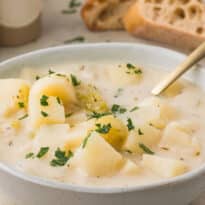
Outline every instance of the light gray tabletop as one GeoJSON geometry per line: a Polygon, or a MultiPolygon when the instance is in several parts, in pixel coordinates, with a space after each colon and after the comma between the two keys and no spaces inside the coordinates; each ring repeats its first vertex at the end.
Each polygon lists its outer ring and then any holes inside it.
{"type": "MultiPolygon", "coordinates": [[[[168,47],[165,45],[159,44],[141,40],[135,38],[123,31],[119,31],[115,32],[114,31],[93,33],[87,30],[84,25],[80,17],[79,13],[71,14],[62,14],[62,10],[67,8],[69,0],[63,0],[59,1],[53,0],[44,0],[43,17],[43,32],[41,37],[36,41],[26,45],[18,47],[0,47],[0,62],[11,57],[38,49],[60,45],[63,45],[65,41],[81,36],[85,37],[85,42],[105,42],[109,41],[114,42],[126,42],[141,43],[157,45],[168,47]]],[[[4,185],[0,183],[0,205],[16,205],[15,200],[13,198],[11,193],[6,193],[3,189],[4,185]]],[[[202,197],[192,204],[194,205],[205,205],[205,193],[202,197]]]]}

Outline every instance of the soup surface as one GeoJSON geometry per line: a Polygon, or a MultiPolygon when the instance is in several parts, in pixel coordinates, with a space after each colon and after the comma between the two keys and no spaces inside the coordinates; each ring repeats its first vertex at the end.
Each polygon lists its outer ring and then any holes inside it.
{"type": "Polygon", "coordinates": [[[62,182],[90,186],[101,186],[105,187],[118,186],[124,187],[151,183],[184,174],[198,167],[204,163],[205,128],[203,124],[205,117],[205,95],[202,89],[185,80],[178,81],[159,97],[151,96],[150,91],[165,74],[161,70],[144,68],[130,63],[120,64],[102,63],[104,64],[90,64],[80,65],[76,64],[60,65],[52,69],[46,68],[39,69],[23,68],[17,79],[0,79],[0,157],[1,161],[29,174],[62,182]]]}

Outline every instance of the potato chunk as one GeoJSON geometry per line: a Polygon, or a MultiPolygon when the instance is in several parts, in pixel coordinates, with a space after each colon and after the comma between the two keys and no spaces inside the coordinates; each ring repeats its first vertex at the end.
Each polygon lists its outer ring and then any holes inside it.
{"type": "Polygon", "coordinates": [[[42,125],[47,124],[57,124],[64,123],[65,121],[65,114],[64,107],[62,104],[58,102],[56,97],[51,96],[45,101],[49,104],[45,106],[41,105],[40,100],[36,101],[32,101],[29,106],[33,106],[28,110],[30,110],[29,117],[31,125],[34,128],[38,128],[42,125]]]}
{"type": "Polygon", "coordinates": [[[132,84],[139,82],[139,81],[142,77],[142,70],[139,66],[133,65],[129,63],[128,64],[124,64],[118,65],[119,66],[113,69],[110,69],[108,70],[108,74],[111,80],[115,85],[120,86],[124,86],[132,84]]]}
{"type": "Polygon", "coordinates": [[[97,120],[93,129],[94,130],[98,129],[97,128],[96,125],[104,126],[109,125],[110,125],[110,130],[106,133],[100,133],[101,136],[110,144],[115,148],[118,150],[120,150],[124,144],[127,138],[128,134],[128,130],[127,128],[120,119],[117,118],[112,115],[108,115],[103,117],[102,117],[97,120]]]}
{"type": "Polygon", "coordinates": [[[159,130],[154,127],[150,125],[145,124],[143,125],[142,125],[137,128],[134,129],[136,130],[131,131],[125,144],[123,148],[124,150],[128,150],[134,153],[142,154],[143,152],[144,151],[140,148],[139,144],[143,144],[148,147],[150,148],[157,145],[159,142],[161,137],[161,133],[160,130],[159,130]]]}
{"type": "Polygon", "coordinates": [[[176,82],[169,87],[163,94],[165,96],[169,97],[173,97],[178,95],[182,92],[183,88],[183,84],[180,82],[178,81],[176,82]]]}
{"type": "Polygon", "coordinates": [[[53,153],[58,147],[62,149],[64,146],[68,138],[69,132],[70,129],[68,124],[56,124],[52,125],[45,125],[41,126],[39,130],[37,132],[34,138],[33,146],[35,154],[41,147],[49,147],[52,152],[52,156],[53,154],[53,153]]]}
{"type": "Polygon", "coordinates": [[[81,83],[77,88],[76,86],[76,91],[78,100],[81,107],[88,111],[93,112],[98,112],[102,113],[103,112],[107,112],[109,109],[105,101],[99,91],[95,86],[89,84],[85,84],[81,83]]]}
{"type": "Polygon", "coordinates": [[[141,121],[143,121],[151,124],[155,127],[161,129],[162,129],[166,126],[169,121],[178,117],[178,114],[176,109],[168,103],[161,99],[156,97],[146,98],[143,102],[142,101],[139,105],[139,110],[137,111],[137,115],[142,117],[141,121]]]}
{"type": "Polygon", "coordinates": [[[27,109],[28,102],[28,98],[30,87],[29,83],[27,81],[19,79],[3,79],[1,80],[0,81],[0,114],[1,114],[6,117],[8,117],[17,112],[21,109],[27,109]]]}
{"type": "Polygon", "coordinates": [[[154,172],[160,176],[167,178],[173,177],[184,174],[184,173],[188,171],[188,167],[184,162],[177,160],[166,158],[145,154],[143,156],[142,162],[142,166],[154,172]]]}
{"type": "Polygon", "coordinates": [[[137,164],[132,161],[128,159],[127,159],[124,166],[123,167],[120,173],[124,175],[130,176],[139,174],[140,170],[140,168],[137,164]]]}
{"type": "Polygon", "coordinates": [[[161,141],[161,145],[164,147],[167,147],[173,150],[174,149],[179,151],[180,152],[189,152],[194,155],[195,155],[201,152],[201,149],[199,141],[197,137],[193,135],[194,130],[196,130],[197,125],[194,123],[193,123],[186,121],[176,121],[169,124],[168,125],[164,131],[163,136],[161,141]]]}
{"type": "Polygon", "coordinates": [[[110,145],[97,133],[96,132],[92,132],[92,134],[88,137],[90,138],[86,138],[87,143],[84,142],[81,148],[75,153],[74,157],[71,161],[71,166],[76,166],[87,175],[96,177],[99,176],[110,176],[115,174],[120,170],[124,163],[124,160],[122,156],[110,145]]]}
{"type": "Polygon", "coordinates": [[[80,147],[80,146],[85,138],[89,133],[90,131],[93,127],[95,123],[95,120],[89,120],[78,124],[71,128],[68,134],[68,137],[66,141],[65,146],[64,145],[65,150],[69,151],[69,150],[73,151],[80,147]]]}

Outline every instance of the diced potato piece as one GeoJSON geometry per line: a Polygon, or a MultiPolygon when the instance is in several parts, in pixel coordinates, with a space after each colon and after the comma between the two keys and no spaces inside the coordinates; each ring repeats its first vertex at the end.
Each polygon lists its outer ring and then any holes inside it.
{"type": "Polygon", "coordinates": [[[138,127],[140,128],[135,128],[135,130],[131,131],[125,144],[123,148],[124,150],[128,150],[134,153],[142,154],[143,152],[139,145],[140,143],[143,144],[148,147],[151,148],[154,146],[156,146],[159,142],[161,138],[161,131],[158,129],[150,125],[145,124],[140,126],[138,127]]]}
{"type": "Polygon", "coordinates": [[[144,154],[143,157],[142,162],[142,166],[143,166],[148,169],[151,170],[160,176],[167,178],[173,177],[184,174],[184,173],[188,171],[188,167],[185,163],[181,161],[168,158],[164,158],[152,155],[144,154]]]}
{"type": "Polygon", "coordinates": [[[163,95],[169,97],[173,97],[178,95],[182,92],[183,88],[183,84],[180,82],[178,81],[176,82],[169,87],[164,93],[163,91],[163,95]]]}
{"type": "Polygon", "coordinates": [[[66,141],[65,146],[64,145],[65,150],[69,151],[69,150],[73,151],[79,147],[81,147],[80,146],[85,138],[86,137],[87,137],[90,131],[94,125],[95,121],[96,120],[90,120],[78,124],[71,128],[69,132],[68,137],[66,141]]]}
{"type": "Polygon", "coordinates": [[[0,80],[0,114],[6,117],[8,117],[17,112],[21,109],[27,109],[28,99],[29,92],[30,86],[28,82],[24,80],[18,79],[4,79],[0,80]]]}
{"type": "Polygon", "coordinates": [[[54,152],[58,147],[62,149],[63,149],[66,142],[67,141],[70,129],[68,124],[55,124],[53,125],[44,125],[40,127],[35,136],[33,143],[33,148],[35,153],[37,153],[41,147],[50,147],[48,148],[50,149],[52,156],[54,152]]]}
{"type": "Polygon", "coordinates": [[[108,72],[108,74],[110,78],[111,82],[112,82],[118,86],[124,86],[132,84],[139,82],[139,81],[142,77],[142,69],[140,67],[130,64],[123,64],[113,69],[109,69],[108,72]]]}
{"type": "Polygon", "coordinates": [[[123,167],[121,171],[121,174],[130,176],[139,174],[140,170],[140,168],[141,167],[137,166],[137,164],[132,161],[128,159],[127,159],[124,166],[123,167]]]}
{"type": "Polygon", "coordinates": [[[81,83],[77,88],[76,86],[76,91],[78,100],[80,104],[80,106],[86,110],[93,112],[107,112],[109,109],[107,104],[96,87],[92,85],[88,84],[89,85],[81,83]]]}
{"type": "Polygon", "coordinates": [[[75,91],[72,85],[66,77],[60,77],[55,75],[51,75],[40,79],[34,83],[31,89],[29,97],[29,104],[31,103],[32,105],[32,101],[39,100],[42,96],[42,95],[59,97],[62,101],[65,108],[70,107],[74,102],[75,104],[77,100],[76,99],[75,91]]]}
{"type": "Polygon", "coordinates": [[[161,145],[165,147],[177,149],[181,152],[182,150],[185,151],[184,149],[189,150],[194,154],[202,152],[201,151],[201,149],[200,144],[197,138],[192,135],[194,130],[195,130],[197,125],[193,124],[183,121],[179,121],[177,122],[173,122],[169,124],[168,125],[164,131],[163,136],[161,141],[161,145]]]}
{"type": "Polygon", "coordinates": [[[33,128],[37,128],[45,124],[51,124],[64,123],[65,121],[65,117],[64,106],[58,102],[56,97],[50,96],[47,101],[48,103],[48,105],[47,106],[43,106],[40,104],[40,100],[38,101],[32,101],[30,104],[31,107],[29,109],[29,117],[31,125],[33,128]]]}
{"type": "Polygon", "coordinates": [[[82,171],[89,176],[95,176],[93,177],[104,176],[110,176],[115,174],[120,171],[124,163],[124,160],[122,156],[111,146],[97,133],[96,132],[92,132],[91,136],[87,139],[87,143],[78,150],[71,161],[71,166],[77,167],[82,171]]]}
{"type": "Polygon", "coordinates": [[[144,121],[149,123],[156,127],[156,128],[163,129],[169,121],[177,117],[178,115],[178,114],[175,108],[168,103],[161,99],[156,97],[152,97],[147,99],[146,99],[142,102],[139,105],[138,116],[140,115],[144,121]]]}
{"type": "MultiPolygon", "coordinates": [[[[110,124],[111,126],[111,127],[108,133],[102,134],[104,133],[100,133],[101,136],[110,144],[115,148],[118,150],[120,150],[124,144],[126,140],[128,135],[128,131],[127,126],[123,124],[123,122],[119,119],[115,117],[112,115],[108,115],[103,117],[102,117],[97,120],[96,123],[96,124],[100,124],[101,126],[110,124]]],[[[94,130],[97,128],[96,125],[95,126],[93,129],[94,130]]]]}

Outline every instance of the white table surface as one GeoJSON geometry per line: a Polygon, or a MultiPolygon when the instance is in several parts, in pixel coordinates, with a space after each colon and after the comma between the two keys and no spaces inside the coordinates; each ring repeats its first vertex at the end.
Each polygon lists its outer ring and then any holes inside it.
{"type": "MultiPolygon", "coordinates": [[[[85,38],[85,42],[104,42],[108,41],[115,42],[127,42],[151,44],[167,47],[166,45],[159,44],[141,40],[135,38],[123,31],[119,31],[115,32],[114,31],[93,33],[87,30],[84,25],[80,17],[79,13],[73,14],[62,14],[61,11],[67,7],[69,0],[44,0],[43,19],[43,32],[41,37],[36,41],[26,45],[18,47],[0,47],[0,62],[11,57],[31,51],[43,48],[55,46],[59,45],[63,45],[66,40],[74,38],[78,36],[82,36],[85,38]]],[[[11,193],[8,193],[3,190],[4,185],[0,183],[0,205],[15,205],[16,203],[14,198],[13,198],[11,193]]],[[[205,205],[205,194],[203,194],[201,198],[195,201],[192,205],[205,205]]]]}

